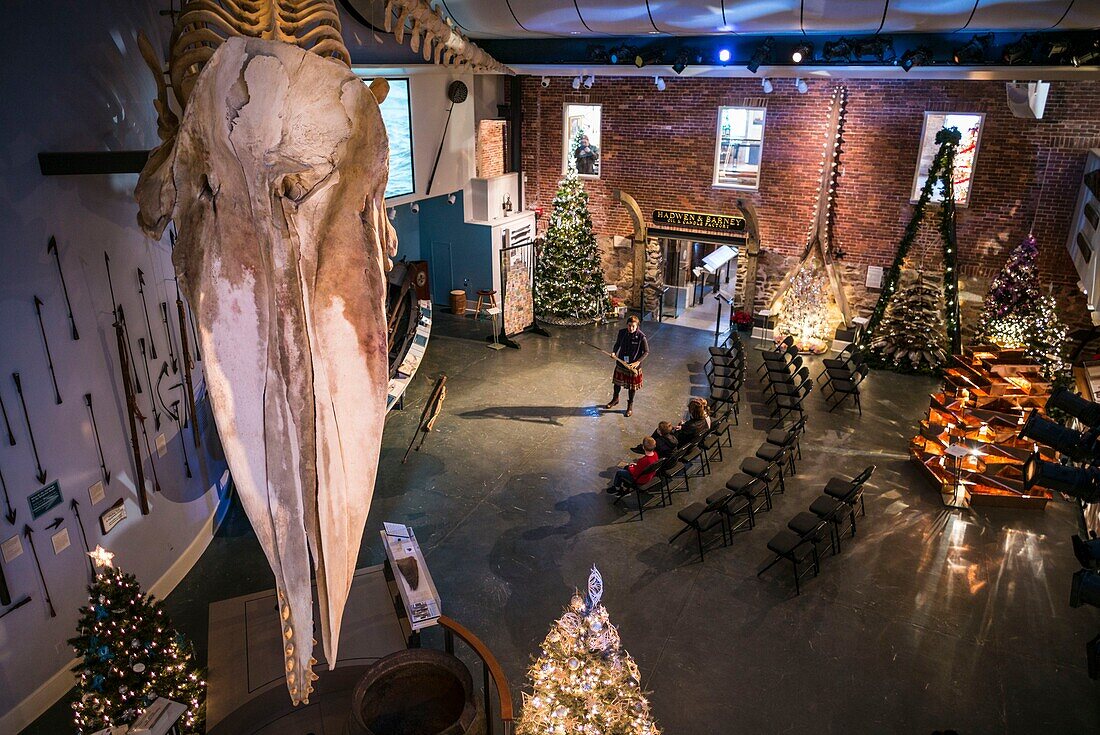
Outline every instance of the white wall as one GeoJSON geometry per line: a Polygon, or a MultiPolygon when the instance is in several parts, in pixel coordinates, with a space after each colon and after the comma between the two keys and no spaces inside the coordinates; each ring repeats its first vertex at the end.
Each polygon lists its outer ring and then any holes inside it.
{"type": "MultiPolygon", "coordinates": [[[[35,157],[39,151],[93,151],[149,148],[156,143],[152,77],[137,54],[136,31],[144,28],[158,46],[166,42],[169,25],[156,11],[165,6],[138,0],[116,0],[108,9],[97,3],[69,3],[60,15],[55,4],[17,0],[5,7],[8,26],[29,32],[9,34],[0,84],[0,331],[0,390],[18,445],[10,447],[0,423],[0,464],[17,517],[13,527],[0,517],[0,542],[19,534],[29,522],[57,617],[50,618],[30,550],[2,566],[14,601],[29,593],[33,601],[0,620],[0,733],[15,733],[69,688],[66,670],[74,656],[65,640],[75,634],[78,607],[87,602],[88,565],[68,501],[77,498],[90,545],[102,544],[117,553],[116,562],[160,595],[168,593],[209,541],[223,463],[188,448],[194,478],[184,477],[179,437],[173,425],[163,425],[169,455],[155,459],[163,494],[151,497],[152,513],[142,518],[137,503],[103,254],[110,254],[116,294],[126,309],[136,359],[138,336],[147,336],[136,280],[137,267],[146,273],[153,338],[162,360],[168,351],[157,307],[163,299],[174,307],[175,293],[167,244],[147,242],[135,225],[134,176],[42,177],[35,157]],[[32,521],[26,497],[39,488],[28,433],[10,373],[21,373],[39,455],[51,481],[59,480],[65,503],[32,521]],[[107,467],[113,472],[104,502],[92,508],[87,490],[99,477],[99,461],[83,396],[91,392],[107,467]],[[33,302],[35,294],[44,300],[44,321],[64,402],[56,406],[33,302]],[[72,341],[60,281],[46,246],[49,236],[56,236],[80,339],[72,341]],[[129,517],[104,538],[98,529],[98,514],[122,497],[129,517]],[[46,525],[60,516],[73,544],[55,556],[46,525]]],[[[220,455],[212,422],[206,421],[204,451],[220,455]]],[[[141,368],[141,409],[151,414],[145,371],[141,368]]],[[[149,366],[155,382],[160,360],[149,366]]]]}
{"type": "Polygon", "coordinates": [[[409,77],[412,121],[415,194],[392,198],[386,202],[390,206],[396,206],[464,189],[476,169],[476,137],[473,75],[456,73],[442,67],[431,66],[417,67],[379,67],[355,66],[356,73],[368,79],[376,76],[409,77]],[[464,103],[455,104],[431,193],[427,194],[427,185],[443,133],[450,105],[447,95],[447,88],[455,79],[465,82],[470,94],[464,103]]]}

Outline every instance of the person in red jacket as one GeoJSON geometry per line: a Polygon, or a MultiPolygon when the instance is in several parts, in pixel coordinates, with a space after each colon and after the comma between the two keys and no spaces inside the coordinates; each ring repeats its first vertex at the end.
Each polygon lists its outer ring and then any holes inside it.
{"type": "Polygon", "coordinates": [[[642,486],[651,481],[656,471],[655,465],[660,459],[656,452],[656,441],[651,437],[644,437],[642,444],[644,454],[639,459],[625,467],[619,469],[616,473],[612,483],[606,490],[607,492],[622,495],[628,492],[628,488],[630,484],[642,486]]]}

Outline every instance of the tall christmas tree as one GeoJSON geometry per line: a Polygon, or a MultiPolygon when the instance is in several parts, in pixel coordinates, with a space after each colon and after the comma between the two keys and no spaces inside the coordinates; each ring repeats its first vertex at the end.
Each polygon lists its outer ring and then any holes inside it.
{"type": "Polygon", "coordinates": [[[622,650],[618,632],[610,623],[607,611],[601,603],[604,582],[594,567],[589,578],[587,596],[574,595],[567,611],[556,622],[543,642],[541,654],[528,671],[531,694],[524,693],[524,703],[516,731],[517,735],[577,735],[584,733],[607,735],[658,735],[660,731],[652,718],[647,701],[641,689],[639,670],[630,655],[622,650]]]}
{"type": "Polygon", "coordinates": [[[610,309],[610,300],[605,289],[605,283],[597,244],[588,207],[588,197],[576,173],[569,173],[560,183],[554,200],[546,234],[542,242],[536,263],[534,300],[536,315],[552,323],[581,324],[595,321],[610,309]]]}
{"type": "Polygon", "coordinates": [[[808,258],[794,275],[783,298],[776,329],[776,335],[793,336],[798,347],[803,351],[816,352],[824,351],[829,343],[829,299],[825,274],[814,258],[808,258]]]}
{"type": "Polygon", "coordinates": [[[875,337],[870,344],[872,351],[876,352],[887,365],[903,371],[934,372],[947,361],[947,339],[943,313],[943,296],[941,287],[919,272],[914,279],[903,285],[890,304],[875,337]]]}
{"type": "Polygon", "coordinates": [[[1058,318],[1054,297],[1041,294],[1038,263],[1038,246],[1033,234],[1029,236],[1011,252],[1008,260],[994,279],[984,302],[976,333],[978,342],[990,342],[1004,348],[1023,348],[1026,354],[1043,366],[1047,379],[1054,380],[1064,377],[1070,367],[1065,356],[1068,331],[1058,318]]]}
{"type": "Polygon", "coordinates": [[[161,602],[146,596],[134,576],[113,568],[113,555],[98,546],[90,555],[96,562],[96,578],[89,588],[89,604],[81,609],[77,636],[68,641],[82,661],[73,670],[78,676],[76,697],[72,704],[77,732],[83,735],[105,728],[130,724],[159,696],[188,706],[179,723],[180,731],[186,735],[204,733],[206,683],[194,661],[190,643],[172,628],[161,602]]]}
{"type": "MultiPolygon", "coordinates": [[[[905,229],[893,263],[885,275],[881,293],[866,327],[859,338],[863,345],[904,344],[896,339],[887,342],[879,333],[890,305],[895,298],[895,291],[899,285],[903,264],[917,237],[926,210],[938,186],[942,189],[943,200],[940,204],[938,228],[942,243],[944,268],[942,277],[948,350],[954,355],[961,351],[961,330],[958,283],[955,192],[954,194],[955,156],[962,137],[957,127],[940,129],[935,138],[938,148],[908,224],[905,229]]],[[[879,349],[871,354],[872,361],[883,366],[905,368],[906,362],[893,359],[879,349]]],[[[916,344],[928,339],[927,335],[912,334],[908,338],[916,344]]],[[[905,324],[894,322],[894,329],[904,329],[905,324]]]]}

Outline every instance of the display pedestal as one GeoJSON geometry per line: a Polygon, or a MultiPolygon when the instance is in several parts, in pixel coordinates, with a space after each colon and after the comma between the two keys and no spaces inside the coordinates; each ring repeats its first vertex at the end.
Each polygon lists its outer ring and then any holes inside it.
{"type": "Polygon", "coordinates": [[[1050,491],[1037,487],[1025,492],[1022,472],[1024,461],[1036,450],[1044,460],[1055,461],[1055,455],[1050,449],[1018,437],[1026,416],[1032,408],[1042,410],[1050,393],[1050,386],[1041,375],[1040,367],[1024,356],[1022,350],[998,350],[994,348],[973,348],[952,358],[944,374],[945,391],[931,395],[928,417],[921,421],[920,434],[910,441],[910,454],[940,491],[946,506],[960,508],[985,505],[1043,509],[1052,496],[1050,491]]]}
{"type": "MultiPolygon", "coordinates": [[[[349,715],[354,686],[367,666],[407,645],[394,608],[381,565],[357,571],[353,581],[341,630],[339,667],[329,672],[319,641],[315,649],[317,681],[308,703],[293,708],[285,683],[276,591],[271,590],[213,603],[209,611],[210,630],[208,664],[207,735],[300,735],[304,733],[341,733],[349,715]]],[[[319,620],[319,610],[314,606],[314,619],[319,620]]]]}

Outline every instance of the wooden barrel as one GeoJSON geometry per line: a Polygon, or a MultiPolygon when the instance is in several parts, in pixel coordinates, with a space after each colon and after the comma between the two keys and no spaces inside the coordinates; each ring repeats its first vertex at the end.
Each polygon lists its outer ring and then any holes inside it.
{"type": "Polygon", "coordinates": [[[452,290],[450,293],[450,309],[453,314],[464,315],[466,311],[467,296],[465,290],[452,290]]]}

